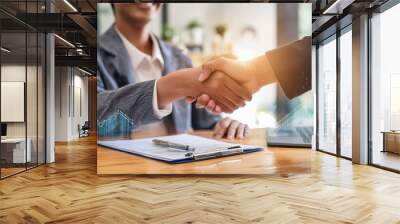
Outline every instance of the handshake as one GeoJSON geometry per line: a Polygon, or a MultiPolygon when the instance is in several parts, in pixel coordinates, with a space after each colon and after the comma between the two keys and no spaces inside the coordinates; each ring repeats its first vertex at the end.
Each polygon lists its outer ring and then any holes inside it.
{"type": "Polygon", "coordinates": [[[245,101],[250,101],[252,98],[252,94],[259,90],[263,86],[275,81],[275,76],[266,56],[262,55],[249,61],[239,61],[229,58],[221,57],[208,61],[200,67],[184,69],[178,70],[163,77],[157,81],[158,101],[159,108],[164,108],[170,103],[175,100],[185,98],[188,103],[196,102],[196,107],[205,108],[210,112],[217,113],[225,112],[230,113],[239,108],[245,105],[245,101]]]}

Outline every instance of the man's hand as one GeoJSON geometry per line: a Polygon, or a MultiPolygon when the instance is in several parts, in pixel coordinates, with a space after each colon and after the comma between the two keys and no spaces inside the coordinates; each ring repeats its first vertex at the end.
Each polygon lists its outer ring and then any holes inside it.
{"type": "Polygon", "coordinates": [[[159,107],[162,108],[173,101],[187,97],[197,97],[206,94],[214,101],[214,105],[210,103],[210,108],[217,105],[220,107],[220,111],[230,113],[232,112],[241,106],[244,106],[244,101],[248,101],[251,100],[251,93],[245,88],[240,85],[230,77],[221,73],[216,73],[205,81],[201,82],[197,79],[201,71],[201,68],[189,68],[179,70],[162,77],[157,82],[157,94],[159,107]]]}
{"type": "Polygon", "coordinates": [[[214,106],[218,105],[221,107],[222,111],[230,113],[237,109],[237,108],[245,106],[245,101],[250,101],[252,97],[250,92],[245,88],[240,85],[230,77],[224,74],[219,72],[215,72],[210,78],[203,82],[204,86],[203,87],[202,92],[208,95],[216,103],[210,102],[207,103],[206,107],[212,108],[214,106]]]}
{"type": "MultiPolygon", "coordinates": [[[[213,100],[206,94],[202,94],[201,96],[195,97],[186,97],[186,102],[190,104],[195,102],[196,109],[197,108],[203,108],[207,110],[208,112],[216,114],[220,114],[222,111],[220,106],[216,104],[214,100],[213,100]]],[[[226,58],[233,59],[237,59],[237,56],[231,53],[227,53],[227,54],[218,55],[214,55],[207,59],[206,61],[212,61],[221,57],[226,58]]]]}
{"type": "MultiPolygon", "coordinates": [[[[263,55],[248,61],[243,62],[235,60],[230,58],[222,57],[217,58],[213,60],[208,61],[202,65],[202,71],[199,77],[199,81],[204,81],[208,79],[216,72],[218,71],[222,72],[233,79],[238,82],[248,90],[252,93],[254,93],[260,89],[261,87],[270,83],[275,82],[275,75],[269,63],[268,58],[264,55],[263,55]]],[[[196,106],[206,108],[207,111],[214,113],[219,113],[220,109],[218,104],[211,99],[207,100],[206,96],[201,96],[203,97],[197,99],[196,106]]]]}
{"type": "Polygon", "coordinates": [[[216,125],[214,129],[214,135],[217,137],[221,138],[225,137],[229,139],[235,139],[233,138],[241,139],[245,138],[249,133],[249,129],[248,125],[244,124],[241,123],[235,120],[226,117],[219,121],[216,125]]]}
{"type": "Polygon", "coordinates": [[[242,62],[228,58],[221,57],[217,59],[209,61],[203,64],[202,68],[202,72],[199,77],[199,81],[204,81],[208,79],[214,72],[219,71],[224,73],[229,76],[236,81],[243,85],[252,93],[258,91],[262,86],[266,85],[275,81],[275,76],[267,58],[265,55],[263,55],[251,60],[242,62]]]}
{"type": "Polygon", "coordinates": [[[192,98],[194,99],[190,102],[189,100],[189,103],[193,103],[195,100],[195,104],[196,108],[203,108],[207,110],[207,111],[211,113],[218,114],[222,112],[222,111],[221,107],[214,102],[207,94],[202,94],[202,95],[196,98],[192,98]]]}

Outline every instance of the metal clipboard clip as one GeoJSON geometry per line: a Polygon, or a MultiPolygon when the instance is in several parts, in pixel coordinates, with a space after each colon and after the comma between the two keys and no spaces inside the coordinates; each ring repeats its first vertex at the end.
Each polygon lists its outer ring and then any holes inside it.
{"type": "Polygon", "coordinates": [[[239,154],[243,153],[243,150],[241,146],[233,146],[224,149],[211,152],[203,153],[193,153],[193,155],[192,155],[194,160],[202,160],[212,158],[216,158],[231,155],[239,154]]]}

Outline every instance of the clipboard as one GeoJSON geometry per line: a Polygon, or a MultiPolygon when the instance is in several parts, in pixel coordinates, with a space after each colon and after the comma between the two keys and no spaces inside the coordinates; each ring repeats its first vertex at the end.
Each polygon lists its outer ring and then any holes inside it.
{"type": "Polygon", "coordinates": [[[256,146],[235,144],[187,134],[175,135],[156,138],[177,143],[190,145],[195,148],[195,151],[189,152],[167,147],[157,145],[152,142],[153,138],[149,138],[134,140],[122,140],[100,141],[96,144],[116,150],[149,158],[172,164],[184,163],[216,158],[260,151],[265,147],[256,146]]]}

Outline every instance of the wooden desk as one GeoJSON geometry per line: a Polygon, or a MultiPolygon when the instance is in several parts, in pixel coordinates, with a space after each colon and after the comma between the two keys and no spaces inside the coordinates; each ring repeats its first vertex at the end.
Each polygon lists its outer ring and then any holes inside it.
{"type": "Polygon", "coordinates": [[[5,163],[14,164],[25,164],[25,162],[31,162],[31,158],[32,152],[31,154],[32,141],[30,138],[24,139],[26,138],[4,138],[6,139],[1,139],[2,151],[2,158],[0,158],[5,160],[5,163]],[[27,147],[24,146],[26,145],[27,147]]]}
{"type": "Polygon", "coordinates": [[[380,133],[384,134],[383,135],[383,148],[382,152],[389,152],[397,154],[400,154],[400,131],[384,131],[380,133]]]}
{"type": "MultiPolygon", "coordinates": [[[[100,174],[274,174],[285,175],[295,173],[306,173],[310,171],[311,167],[311,157],[315,153],[312,149],[296,148],[266,148],[259,152],[226,157],[181,164],[170,164],[143,157],[130,154],[110,149],[102,146],[97,146],[97,173],[100,174]]],[[[233,141],[243,144],[266,146],[266,131],[263,129],[256,129],[251,131],[250,135],[246,140],[238,141],[233,141]]],[[[211,137],[213,133],[209,131],[193,132],[192,134],[204,137],[211,137]]],[[[137,138],[149,137],[152,135],[143,135],[137,138]]]]}

